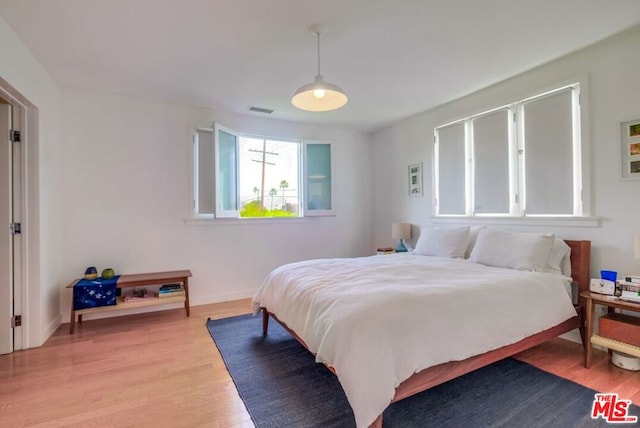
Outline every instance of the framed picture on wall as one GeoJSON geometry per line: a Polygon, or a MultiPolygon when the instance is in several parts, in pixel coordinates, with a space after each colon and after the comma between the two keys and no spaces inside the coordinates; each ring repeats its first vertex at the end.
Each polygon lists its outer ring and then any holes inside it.
{"type": "Polygon", "coordinates": [[[408,168],[409,197],[417,197],[423,195],[422,184],[422,163],[410,164],[408,168]]]}
{"type": "Polygon", "coordinates": [[[638,119],[621,123],[621,164],[622,179],[626,180],[631,179],[640,179],[640,119],[638,119]]]}

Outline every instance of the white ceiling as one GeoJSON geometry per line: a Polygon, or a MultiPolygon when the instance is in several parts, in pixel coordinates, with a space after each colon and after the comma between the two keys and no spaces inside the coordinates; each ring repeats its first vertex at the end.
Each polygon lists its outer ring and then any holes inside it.
{"type": "Polygon", "coordinates": [[[272,118],[327,124],[355,130],[373,131],[399,120],[470,93],[591,44],[640,23],[640,1],[633,0],[0,0],[0,14],[61,86],[84,88],[249,114],[249,106],[275,109],[272,118]],[[294,109],[289,98],[299,86],[311,82],[316,73],[316,39],[306,31],[312,23],[324,23],[330,30],[321,38],[322,70],[325,80],[343,87],[350,99],[345,107],[334,112],[312,113],[294,109]]]}

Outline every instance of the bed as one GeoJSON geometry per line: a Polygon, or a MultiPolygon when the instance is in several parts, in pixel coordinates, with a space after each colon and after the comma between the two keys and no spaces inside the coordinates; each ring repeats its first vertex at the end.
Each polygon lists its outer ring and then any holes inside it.
{"type": "MultiPolygon", "coordinates": [[[[580,292],[589,288],[590,241],[561,241],[548,234],[534,235],[545,241],[545,266],[550,259],[553,245],[566,243],[569,249],[556,264],[564,264],[565,271],[536,270],[488,265],[482,257],[473,257],[477,248],[496,243],[495,239],[485,239],[482,229],[471,247],[452,251],[426,251],[411,253],[344,259],[310,260],[281,266],[270,274],[253,298],[253,311],[263,315],[263,334],[267,334],[269,318],[274,318],[338,377],[353,410],[357,427],[382,427],[382,411],[392,403],[534,346],[572,330],[583,327],[581,303],[573,305],[571,283],[576,284],[580,292]]],[[[507,247],[489,254],[489,262],[506,263],[518,263],[523,253],[507,247]]],[[[439,231],[421,235],[434,237],[439,231]]],[[[533,253],[543,254],[538,246],[533,253]]],[[[465,237],[464,246],[472,239],[465,237]]]]}

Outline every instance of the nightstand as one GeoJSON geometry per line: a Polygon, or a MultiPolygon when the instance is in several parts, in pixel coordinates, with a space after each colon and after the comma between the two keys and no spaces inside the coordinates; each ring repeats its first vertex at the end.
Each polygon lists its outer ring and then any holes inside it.
{"type": "Polygon", "coordinates": [[[640,312],[640,303],[633,302],[622,300],[616,297],[599,294],[588,291],[585,291],[579,294],[586,301],[585,314],[585,329],[586,327],[585,336],[584,365],[586,369],[590,367],[592,351],[592,344],[596,344],[612,350],[621,352],[638,357],[640,357],[640,347],[610,339],[594,334],[593,333],[594,307],[596,303],[608,307],[609,312],[613,312],[616,308],[636,312],[640,312]]]}

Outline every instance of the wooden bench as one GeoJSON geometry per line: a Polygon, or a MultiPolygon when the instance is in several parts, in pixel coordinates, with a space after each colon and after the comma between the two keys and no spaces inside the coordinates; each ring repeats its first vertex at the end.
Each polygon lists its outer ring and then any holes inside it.
{"type": "MultiPolygon", "coordinates": [[[[124,302],[120,295],[117,299],[116,305],[94,307],[76,310],[74,308],[72,293],[69,334],[73,334],[75,329],[76,314],[78,317],[78,323],[82,322],[82,315],[133,308],[137,308],[174,303],[180,303],[184,302],[186,317],[190,316],[189,295],[189,289],[188,282],[192,274],[190,270],[180,270],[178,271],[159,272],[135,274],[121,275],[116,282],[116,288],[126,288],[167,284],[172,283],[182,283],[185,291],[184,296],[178,296],[163,298],[152,298],[136,301],[128,302],[124,302]]],[[[76,279],[67,285],[66,288],[73,288],[80,279],[76,279]]]]}

